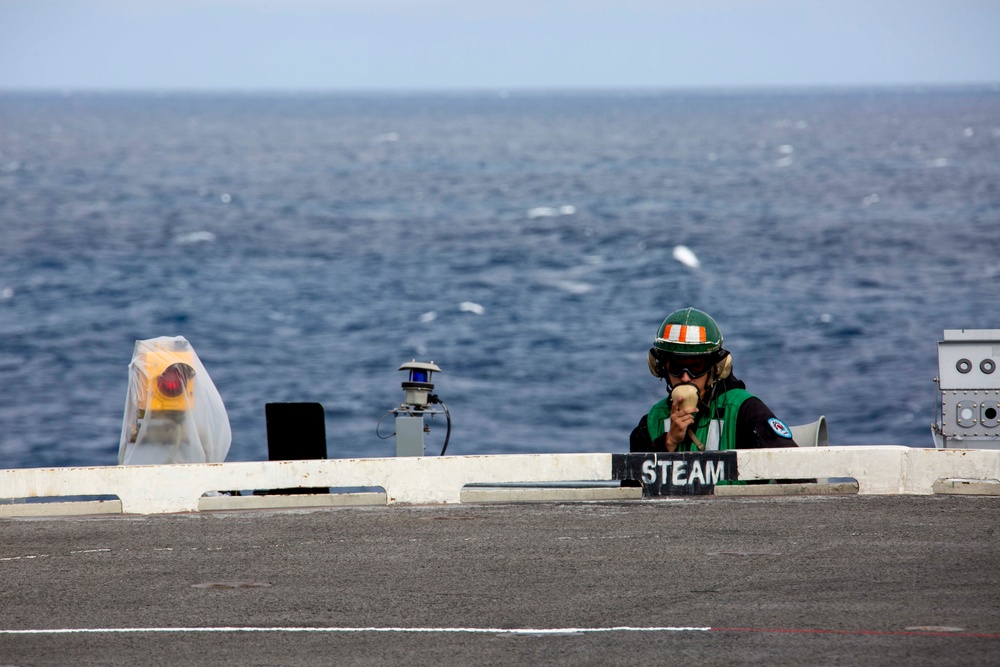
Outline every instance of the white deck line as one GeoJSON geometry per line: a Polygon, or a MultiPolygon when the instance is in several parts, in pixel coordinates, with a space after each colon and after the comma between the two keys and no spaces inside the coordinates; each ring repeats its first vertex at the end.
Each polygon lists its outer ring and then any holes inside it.
{"type": "MultiPolygon", "coordinates": [[[[354,459],[147,466],[120,466],[0,470],[0,499],[75,496],[118,496],[123,514],[148,514],[199,511],[203,495],[212,491],[312,487],[382,487],[386,504],[460,503],[465,485],[531,482],[611,481],[612,454],[598,454],[550,454],[354,459]]],[[[936,481],[949,479],[1000,481],[1000,450],[939,450],[889,446],[859,446],[737,451],[740,479],[856,478],[859,494],[933,494],[936,481]]]]}
{"type": "Polygon", "coordinates": [[[710,632],[712,627],[689,626],[655,626],[651,627],[633,626],[624,626],[589,628],[491,628],[457,627],[299,627],[292,626],[257,627],[222,626],[218,627],[145,627],[123,628],[73,628],[0,630],[0,635],[83,634],[167,633],[371,633],[403,633],[502,634],[548,635],[624,632],[710,632]]]}
{"type": "Polygon", "coordinates": [[[594,627],[528,628],[359,626],[355,627],[333,626],[272,626],[195,626],[188,627],[61,628],[41,629],[0,629],[0,635],[142,634],[166,634],[170,633],[195,634],[228,633],[355,634],[377,633],[386,634],[455,634],[533,636],[567,636],[589,634],[620,633],[701,633],[717,632],[770,634],[785,633],[803,635],[880,636],[991,639],[1000,639],[1000,634],[985,632],[967,632],[959,628],[917,628],[898,630],[799,628],[690,626],[616,626],[594,627]]]}

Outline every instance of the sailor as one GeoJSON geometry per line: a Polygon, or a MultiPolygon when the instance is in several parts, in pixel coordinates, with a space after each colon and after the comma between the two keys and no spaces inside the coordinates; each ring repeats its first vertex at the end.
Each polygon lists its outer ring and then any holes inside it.
{"type": "Polygon", "coordinates": [[[660,326],[648,355],[649,369],[654,376],[666,380],[668,395],[654,405],[633,430],[630,437],[630,452],[664,452],[761,448],[796,447],[790,428],[759,399],[746,390],[746,385],[731,374],[732,361],[730,353],[722,348],[723,337],[717,323],[707,314],[692,307],[670,313],[660,326]],[[685,386],[692,399],[686,408],[684,399],[685,386]],[[698,404],[693,405],[695,392],[698,404]]]}

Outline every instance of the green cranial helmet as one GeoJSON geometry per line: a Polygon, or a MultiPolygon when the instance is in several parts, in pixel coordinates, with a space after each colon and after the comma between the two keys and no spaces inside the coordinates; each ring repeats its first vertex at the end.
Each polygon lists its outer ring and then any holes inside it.
{"type": "Polygon", "coordinates": [[[717,324],[713,318],[702,311],[690,307],[672,313],[661,323],[654,340],[654,349],[673,354],[689,356],[707,354],[720,350],[723,343],[723,336],[717,324]]]}

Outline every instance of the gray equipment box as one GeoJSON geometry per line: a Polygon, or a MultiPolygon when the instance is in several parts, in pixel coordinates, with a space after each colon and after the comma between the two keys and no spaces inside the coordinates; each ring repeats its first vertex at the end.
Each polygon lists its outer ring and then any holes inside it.
{"type": "Polygon", "coordinates": [[[1000,329],[978,330],[944,330],[944,340],[938,343],[938,377],[934,379],[939,388],[939,407],[936,421],[931,427],[935,448],[1000,449],[1000,336],[1000,329]]]}

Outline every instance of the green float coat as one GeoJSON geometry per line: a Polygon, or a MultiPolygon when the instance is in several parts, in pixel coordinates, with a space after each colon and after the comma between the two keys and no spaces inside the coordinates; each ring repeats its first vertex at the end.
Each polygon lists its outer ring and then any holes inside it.
{"type": "MultiPolygon", "coordinates": [[[[694,432],[699,441],[706,444],[706,448],[713,449],[708,442],[709,427],[714,417],[721,411],[720,435],[718,445],[719,450],[736,449],[736,423],[739,410],[744,401],[754,396],[744,389],[733,388],[716,397],[707,410],[702,407],[696,417],[694,432]]],[[[669,395],[655,404],[649,411],[647,418],[647,424],[651,439],[654,441],[665,432],[664,426],[665,420],[669,419],[671,407],[669,395]]],[[[678,451],[698,451],[693,441],[679,445],[678,451]]]]}

